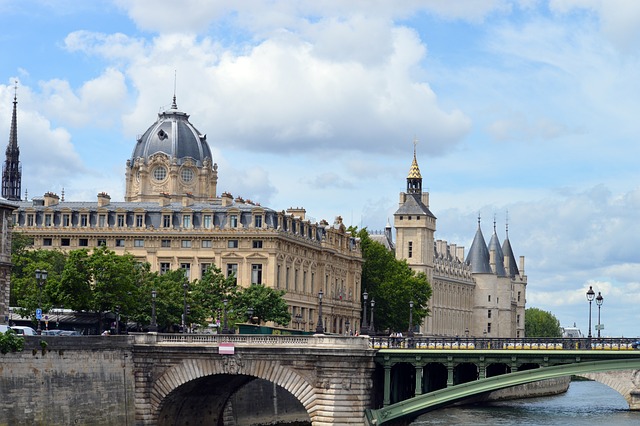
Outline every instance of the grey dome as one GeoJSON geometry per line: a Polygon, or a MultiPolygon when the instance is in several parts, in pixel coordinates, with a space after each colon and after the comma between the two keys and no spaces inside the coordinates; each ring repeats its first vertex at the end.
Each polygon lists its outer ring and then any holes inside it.
{"type": "Polygon", "coordinates": [[[213,158],[206,139],[206,135],[201,134],[189,121],[189,115],[178,110],[174,99],[172,107],[168,110],[159,113],[157,121],[147,129],[145,133],[139,138],[133,151],[131,161],[132,166],[136,158],[141,158],[146,162],[149,157],[157,153],[161,152],[177,160],[177,164],[181,166],[187,158],[192,159],[200,168],[203,164],[204,160],[208,158],[210,163],[213,163],[213,158]]]}

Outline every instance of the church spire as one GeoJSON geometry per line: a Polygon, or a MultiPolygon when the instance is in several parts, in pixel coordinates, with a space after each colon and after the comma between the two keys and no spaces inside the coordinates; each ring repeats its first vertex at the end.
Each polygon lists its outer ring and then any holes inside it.
{"type": "Polygon", "coordinates": [[[17,138],[17,80],[15,86],[12,117],[10,131],[9,142],[6,151],[6,160],[3,167],[2,182],[2,197],[11,201],[21,201],[21,166],[19,160],[19,150],[17,138]]]}
{"type": "Polygon", "coordinates": [[[414,146],[413,159],[407,179],[407,193],[420,194],[422,191],[422,179],[419,167],[417,162],[416,151],[417,139],[414,138],[414,146]]]}

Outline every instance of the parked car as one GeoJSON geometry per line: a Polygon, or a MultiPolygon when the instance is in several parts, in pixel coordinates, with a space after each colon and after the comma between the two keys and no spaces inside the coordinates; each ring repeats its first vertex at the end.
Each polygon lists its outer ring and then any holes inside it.
{"type": "Polygon", "coordinates": [[[81,335],[78,331],[62,330],[59,335],[62,336],[79,336],[81,335]]]}
{"type": "Polygon", "coordinates": [[[640,349],[640,340],[633,342],[631,345],[633,349],[640,349]]]}
{"type": "Polygon", "coordinates": [[[63,330],[59,330],[56,329],[52,330],[44,330],[40,333],[43,335],[52,336],[56,336],[61,335],[62,331],[63,330]]]}
{"type": "Polygon", "coordinates": [[[21,336],[28,335],[32,336],[37,335],[36,331],[32,328],[27,326],[12,326],[11,328],[19,335],[21,336]]]}
{"type": "Polygon", "coordinates": [[[10,327],[6,325],[0,324],[0,333],[4,333],[9,330],[11,330],[11,328],[10,327]]]}

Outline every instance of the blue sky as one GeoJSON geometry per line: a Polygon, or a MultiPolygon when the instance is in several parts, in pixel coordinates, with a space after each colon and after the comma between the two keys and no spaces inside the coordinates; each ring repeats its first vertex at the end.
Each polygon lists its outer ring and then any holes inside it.
{"type": "Polygon", "coordinates": [[[495,217],[499,237],[503,240],[508,211],[509,235],[516,256],[526,256],[525,272],[529,279],[527,305],[554,312],[564,326],[575,323],[587,332],[588,306],[584,292],[591,286],[603,294],[602,320],[607,335],[640,335],[640,257],[638,253],[640,121],[640,2],[629,0],[345,1],[166,1],[0,0],[0,134],[8,141],[14,82],[18,81],[18,122],[24,190],[29,198],[64,189],[66,200],[93,200],[102,190],[121,201],[124,193],[124,167],[137,137],[155,121],[157,112],[170,105],[175,83],[178,106],[207,137],[219,167],[219,192],[227,191],[278,210],[303,206],[315,221],[342,215],[346,223],[380,231],[392,218],[410,166],[415,138],[421,171],[438,223],[436,237],[469,248],[480,213],[485,240],[490,238],[495,217]]]}

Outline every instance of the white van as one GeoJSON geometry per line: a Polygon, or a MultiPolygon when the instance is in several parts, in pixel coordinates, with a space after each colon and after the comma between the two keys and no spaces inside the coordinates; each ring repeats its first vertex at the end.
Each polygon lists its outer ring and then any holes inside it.
{"type": "Polygon", "coordinates": [[[4,333],[10,329],[10,327],[6,325],[0,324],[0,333],[4,334],[4,333]]]}
{"type": "Polygon", "coordinates": [[[37,335],[36,331],[32,328],[27,326],[13,326],[11,327],[18,335],[22,336],[27,335],[33,336],[37,335]]]}

